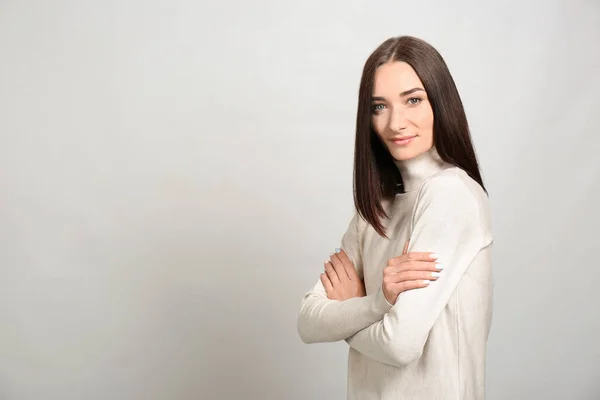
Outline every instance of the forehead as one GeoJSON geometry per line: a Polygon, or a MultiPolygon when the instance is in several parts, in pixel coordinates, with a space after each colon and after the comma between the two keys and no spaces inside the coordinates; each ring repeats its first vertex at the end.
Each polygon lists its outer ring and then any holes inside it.
{"type": "Polygon", "coordinates": [[[373,94],[375,96],[397,95],[402,92],[417,87],[424,88],[421,81],[415,71],[408,63],[395,61],[390,63],[383,64],[377,68],[374,79],[373,94]]]}

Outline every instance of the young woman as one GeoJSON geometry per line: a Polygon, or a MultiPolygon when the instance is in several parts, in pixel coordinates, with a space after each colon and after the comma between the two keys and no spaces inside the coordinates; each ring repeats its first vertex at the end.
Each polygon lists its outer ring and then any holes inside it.
{"type": "Polygon", "coordinates": [[[319,280],[303,298],[298,320],[298,330],[303,341],[309,343],[345,340],[349,344],[348,377],[348,400],[417,399],[469,400],[484,398],[486,344],[492,316],[492,275],[490,251],[492,240],[487,192],[483,184],[462,103],[451,75],[442,57],[432,46],[417,38],[404,36],[389,39],[380,45],[366,61],[361,79],[357,117],[354,174],[354,199],[356,211],[342,240],[341,248],[331,255],[319,280]]]}

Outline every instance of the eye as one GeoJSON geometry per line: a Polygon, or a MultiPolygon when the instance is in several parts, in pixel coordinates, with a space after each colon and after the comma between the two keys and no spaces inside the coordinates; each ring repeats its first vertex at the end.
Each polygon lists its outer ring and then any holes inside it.
{"type": "Polygon", "coordinates": [[[373,105],[372,105],[371,109],[373,113],[378,113],[382,111],[385,107],[385,105],[383,104],[375,104],[373,105]]]}
{"type": "Polygon", "coordinates": [[[421,102],[421,99],[417,97],[413,97],[413,98],[408,99],[408,104],[413,105],[415,105],[421,102]]]}

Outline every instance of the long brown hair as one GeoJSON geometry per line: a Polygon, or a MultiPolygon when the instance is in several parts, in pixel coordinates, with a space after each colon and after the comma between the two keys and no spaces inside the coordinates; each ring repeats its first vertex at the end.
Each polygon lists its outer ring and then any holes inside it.
{"type": "Polygon", "coordinates": [[[371,54],[364,65],[360,85],[356,124],[353,189],[355,206],[359,214],[382,236],[387,238],[384,227],[380,219],[388,217],[381,203],[383,199],[393,197],[402,185],[402,177],[389,151],[376,135],[371,123],[372,113],[371,106],[375,72],[380,65],[394,61],[402,61],[407,63],[413,68],[423,84],[433,111],[433,131],[434,145],[442,160],[461,168],[485,190],[471,138],[466,116],[459,93],[445,61],[436,49],[423,40],[408,35],[387,39],[371,54]]]}

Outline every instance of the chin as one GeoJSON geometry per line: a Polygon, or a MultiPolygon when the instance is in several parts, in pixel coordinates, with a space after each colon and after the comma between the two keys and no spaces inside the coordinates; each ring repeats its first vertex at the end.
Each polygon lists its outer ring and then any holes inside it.
{"type": "Polygon", "coordinates": [[[426,148],[407,148],[403,149],[390,149],[390,153],[395,160],[400,161],[404,161],[409,160],[427,152],[429,150],[426,148]]]}

